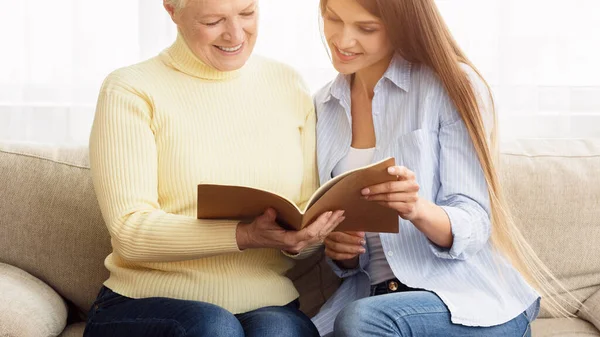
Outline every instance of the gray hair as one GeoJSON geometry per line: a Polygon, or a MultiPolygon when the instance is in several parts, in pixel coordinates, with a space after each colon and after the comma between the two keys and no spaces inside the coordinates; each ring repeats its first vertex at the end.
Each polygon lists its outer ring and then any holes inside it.
{"type": "Polygon", "coordinates": [[[166,0],[167,3],[175,7],[175,9],[181,9],[187,5],[188,0],[166,0]]]}

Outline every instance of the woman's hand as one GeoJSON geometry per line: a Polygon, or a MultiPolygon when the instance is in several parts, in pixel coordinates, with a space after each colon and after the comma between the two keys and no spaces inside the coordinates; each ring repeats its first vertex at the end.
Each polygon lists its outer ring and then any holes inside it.
{"type": "Polygon", "coordinates": [[[355,269],[358,265],[359,255],[365,253],[364,245],[366,244],[364,232],[335,232],[328,235],[324,242],[325,246],[325,254],[334,261],[342,268],[347,269],[355,269]]]}
{"type": "Polygon", "coordinates": [[[236,235],[239,249],[243,250],[253,248],[274,248],[282,250],[292,254],[297,254],[307,247],[322,241],[346,218],[343,215],[345,211],[326,212],[322,214],[311,224],[299,231],[286,230],[276,223],[276,212],[272,209],[267,209],[262,215],[258,217],[251,223],[246,224],[242,223],[238,225],[236,235]]]}
{"type": "Polygon", "coordinates": [[[393,176],[397,176],[397,181],[393,181],[371,186],[364,188],[361,192],[363,196],[366,200],[373,201],[397,211],[400,217],[406,220],[412,221],[416,219],[420,216],[421,200],[418,195],[419,187],[414,173],[405,167],[399,166],[393,166],[388,168],[388,173],[393,176]]]}

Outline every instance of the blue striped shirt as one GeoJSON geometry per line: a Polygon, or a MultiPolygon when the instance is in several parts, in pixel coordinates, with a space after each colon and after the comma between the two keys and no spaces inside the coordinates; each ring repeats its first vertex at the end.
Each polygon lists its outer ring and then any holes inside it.
{"type": "MultiPolygon", "coordinates": [[[[395,157],[396,163],[415,172],[420,189],[419,196],[434,202],[443,208],[450,220],[454,240],[451,249],[441,248],[433,243],[410,222],[400,219],[400,233],[379,235],[388,262],[395,276],[407,286],[434,291],[450,309],[452,323],[470,326],[491,326],[504,323],[526,311],[531,321],[537,316],[539,309],[539,295],[508,262],[503,256],[493,250],[489,239],[491,232],[489,195],[483,171],[465,125],[437,76],[426,66],[410,63],[396,55],[382,78],[375,87],[372,105],[373,120],[377,142],[373,160],[378,161],[389,156],[395,157]]],[[[333,167],[348,153],[352,141],[350,88],[348,76],[340,75],[315,95],[317,115],[317,150],[320,180],[323,184],[331,179],[333,167]]],[[[331,332],[336,315],[346,304],[369,295],[370,279],[366,269],[369,259],[368,251],[360,257],[359,269],[343,271],[330,261],[332,268],[344,280],[341,286],[313,319],[322,334],[331,332]]],[[[491,131],[494,121],[490,98],[484,84],[470,67],[464,66],[477,94],[486,130],[491,131]]]]}

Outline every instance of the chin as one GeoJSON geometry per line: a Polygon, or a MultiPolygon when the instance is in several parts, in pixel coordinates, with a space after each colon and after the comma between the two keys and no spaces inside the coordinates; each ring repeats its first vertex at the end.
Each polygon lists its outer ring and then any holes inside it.
{"type": "Polygon", "coordinates": [[[353,74],[360,70],[360,66],[351,64],[343,63],[334,60],[333,64],[334,68],[340,73],[344,75],[348,75],[353,74]]]}
{"type": "Polygon", "coordinates": [[[240,56],[235,59],[222,60],[219,65],[218,70],[225,72],[238,70],[242,68],[247,62],[249,58],[250,57],[240,56]]]}

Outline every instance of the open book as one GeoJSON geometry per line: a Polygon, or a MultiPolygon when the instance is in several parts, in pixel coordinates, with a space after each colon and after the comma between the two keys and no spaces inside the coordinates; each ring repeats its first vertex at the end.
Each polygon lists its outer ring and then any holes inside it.
{"type": "Polygon", "coordinates": [[[205,184],[198,185],[198,202],[197,219],[223,219],[246,220],[250,221],[259,216],[269,207],[275,209],[277,213],[277,222],[285,228],[299,230],[315,221],[323,213],[329,211],[344,210],[346,219],[337,227],[335,231],[359,231],[397,233],[399,229],[399,219],[396,211],[373,202],[362,199],[361,190],[365,187],[397,179],[387,173],[387,168],[396,164],[394,158],[388,158],[375,164],[349,171],[332,179],[315,191],[302,211],[295,203],[280,195],[269,191],[240,186],[205,184]]]}

